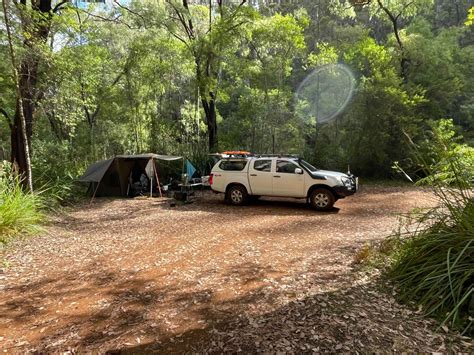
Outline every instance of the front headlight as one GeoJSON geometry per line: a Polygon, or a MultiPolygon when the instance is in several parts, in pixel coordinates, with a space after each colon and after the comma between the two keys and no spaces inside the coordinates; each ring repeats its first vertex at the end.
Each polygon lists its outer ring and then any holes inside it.
{"type": "Polygon", "coordinates": [[[341,181],[344,186],[348,189],[352,189],[352,182],[350,178],[341,177],[341,181]]]}

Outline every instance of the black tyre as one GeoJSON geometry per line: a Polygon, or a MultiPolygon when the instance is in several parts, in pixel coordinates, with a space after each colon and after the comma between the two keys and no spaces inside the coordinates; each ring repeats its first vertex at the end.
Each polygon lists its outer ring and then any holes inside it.
{"type": "Polygon", "coordinates": [[[311,192],[310,197],[310,202],[313,208],[320,211],[326,211],[331,210],[336,200],[334,194],[330,190],[322,188],[317,188],[311,192]]]}
{"type": "Polygon", "coordinates": [[[226,195],[226,199],[230,204],[235,205],[243,205],[247,203],[248,199],[248,194],[244,186],[239,185],[235,185],[230,187],[227,191],[226,195]]]}

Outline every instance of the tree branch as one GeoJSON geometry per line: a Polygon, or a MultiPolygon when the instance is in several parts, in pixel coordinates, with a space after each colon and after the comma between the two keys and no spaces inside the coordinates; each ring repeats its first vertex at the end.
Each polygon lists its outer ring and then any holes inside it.
{"type": "Polygon", "coordinates": [[[6,110],[0,107],[0,112],[5,118],[6,119],[9,126],[10,127],[12,127],[12,120],[10,116],[6,110]]]}
{"type": "Polygon", "coordinates": [[[91,13],[84,9],[80,9],[80,11],[86,14],[90,17],[106,22],[111,22],[117,24],[125,25],[126,27],[130,29],[134,29],[135,28],[125,22],[120,20],[120,18],[123,16],[119,15],[115,16],[117,17],[111,18],[103,17],[103,16],[96,14],[91,13]]]}
{"type": "Polygon", "coordinates": [[[117,0],[113,0],[113,3],[119,7],[120,8],[127,11],[128,12],[138,17],[142,20],[144,26],[146,29],[146,22],[144,16],[136,11],[135,11],[124,5],[120,4],[117,0]]]}
{"type": "Polygon", "coordinates": [[[183,0],[183,6],[187,11],[189,15],[188,21],[188,25],[190,33],[191,34],[194,39],[195,37],[195,33],[193,24],[192,20],[191,15],[188,4],[188,0],[183,0]]]}
{"type": "MultiPolygon", "coordinates": [[[[179,10],[172,2],[171,0],[167,0],[166,2],[172,7],[175,13],[178,17],[178,19],[177,19],[181,24],[188,37],[191,41],[195,39],[194,32],[193,34],[192,28],[189,28],[189,27],[184,16],[179,10]]],[[[186,3],[186,7],[189,13],[189,9],[187,6],[187,1],[186,3]]],[[[192,26],[192,21],[191,24],[192,26]]]]}
{"type": "Polygon", "coordinates": [[[56,13],[66,7],[62,5],[64,5],[70,2],[68,1],[70,0],[62,0],[64,1],[60,1],[53,9],[52,12],[55,13],[56,13]]]}
{"type": "Polygon", "coordinates": [[[192,49],[186,40],[174,33],[167,25],[163,25],[166,30],[175,38],[181,42],[190,50],[192,49]]]}
{"type": "Polygon", "coordinates": [[[398,16],[396,17],[391,13],[389,9],[382,4],[381,0],[377,0],[377,2],[379,6],[387,15],[392,23],[392,25],[394,32],[395,37],[401,51],[402,50],[403,52],[404,46],[403,48],[403,44],[399,35],[398,24],[398,16]]]}
{"type": "Polygon", "coordinates": [[[405,10],[410,6],[415,3],[413,2],[415,1],[412,1],[406,4],[405,5],[397,16],[397,18],[402,15],[405,10]]]}

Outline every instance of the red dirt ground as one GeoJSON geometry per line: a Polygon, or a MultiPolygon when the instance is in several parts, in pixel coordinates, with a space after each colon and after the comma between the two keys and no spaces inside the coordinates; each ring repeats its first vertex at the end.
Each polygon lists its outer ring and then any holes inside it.
{"type": "Polygon", "coordinates": [[[473,350],[470,340],[435,328],[435,323],[409,308],[398,304],[375,273],[361,272],[354,264],[354,256],[365,244],[380,240],[398,227],[398,213],[434,204],[433,196],[421,189],[365,187],[361,192],[336,204],[338,208],[329,213],[315,212],[301,202],[264,199],[244,208],[225,205],[221,197],[207,192],[192,204],[171,207],[166,199],[97,199],[92,206],[85,204],[74,208],[51,223],[42,235],[17,242],[3,252],[4,266],[0,271],[0,348],[11,353],[40,352],[106,352],[110,353],[260,351],[414,351],[473,350]]]}

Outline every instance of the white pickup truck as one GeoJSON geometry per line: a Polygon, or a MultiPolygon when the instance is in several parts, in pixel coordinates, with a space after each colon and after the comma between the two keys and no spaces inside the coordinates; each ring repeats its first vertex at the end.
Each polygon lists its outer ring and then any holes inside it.
{"type": "Polygon", "coordinates": [[[338,172],[322,170],[317,169],[307,162],[299,158],[280,156],[254,156],[250,157],[225,158],[218,161],[213,168],[209,180],[211,188],[214,192],[225,193],[226,200],[234,205],[243,205],[250,199],[262,196],[285,197],[306,199],[315,209],[324,211],[331,209],[337,200],[353,194],[358,190],[358,179],[352,175],[338,172]]]}

